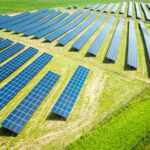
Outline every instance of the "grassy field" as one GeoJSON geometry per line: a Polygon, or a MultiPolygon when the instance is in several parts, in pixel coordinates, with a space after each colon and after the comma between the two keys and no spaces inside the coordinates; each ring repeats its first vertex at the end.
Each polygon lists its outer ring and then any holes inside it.
{"type": "MultiPolygon", "coordinates": [[[[87,28],[65,46],[63,47],[57,45],[57,40],[50,43],[44,41],[44,37],[38,40],[33,38],[32,36],[26,37],[21,34],[17,35],[12,32],[6,32],[3,30],[0,31],[0,37],[11,39],[16,42],[20,42],[26,45],[26,48],[32,46],[39,49],[39,53],[32,58],[13,73],[0,84],[0,88],[4,86],[9,81],[19,73],[42,53],[47,52],[55,57],[22,89],[0,113],[0,124],[7,116],[31,90],[49,70],[61,75],[61,78],[31,118],[25,127],[17,137],[0,126],[0,150],[7,149],[47,149],[45,150],[54,149],[65,149],[68,145],[81,136],[92,129],[94,127],[100,129],[99,133],[103,130],[107,130],[109,126],[114,125],[111,129],[111,138],[114,134],[113,129],[117,130],[116,125],[120,125],[122,129],[118,130],[118,136],[114,141],[115,142],[122,135],[123,139],[120,143],[128,138],[130,139],[130,147],[135,146],[137,139],[142,138],[148,127],[147,122],[142,124],[145,128],[136,132],[141,126],[135,129],[136,134],[131,136],[128,126],[123,134],[119,133],[126,127],[128,121],[124,120],[131,114],[134,114],[129,117],[129,121],[135,117],[141,117],[141,119],[137,124],[138,119],[133,120],[133,127],[139,123],[142,119],[149,120],[149,115],[145,115],[149,106],[148,100],[139,101],[141,99],[135,97],[144,91],[146,95],[140,98],[149,98],[149,92],[145,90],[149,85],[150,81],[149,76],[149,62],[147,59],[147,54],[144,49],[144,46],[138,24],[139,22],[135,17],[135,11],[133,19],[136,21],[136,34],[138,46],[138,57],[139,67],[137,71],[128,69],[126,63],[126,53],[128,18],[126,18],[127,10],[124,15],[115,14],[116,20],[100,50],[100,51],[97,57],[91,57],[87,55],[87,51],[91,44],[107,22],[110,16],[110,13],[102,25],[80,51],[81,52],[72,51],[71,46],[87,29],[87,28]],[[90,69],[90,73],[73,110],[68,120],[64,121],[59,118],[55,118],[49,114],[54,104],[74,72],[78,65],[82,65],[90,69]],[[125,18],[125,22],[117,61],[115,64],[109,63],[105,63],[105,56],[118,21],[120,17],[125,18]],[[116,117],[113,117],[115,112],[137,98],[138,99],[136,103],[126,111],[116,117]],[[113,120],[105,124],[101,127],[98,126],[112,116],[113,120]],[[135,116],[135,115],[139,108],[141,111],[135,116]],[[139,115],[143,112],[143,117],[139,115]],[[126,116],[123,121],[122,116],[126,116]],[[124,136],[126,132],[128,136],[124,136]]],[[[58,6],[59,0],[55,6],[55,2],[49,1],[48,3],[38,0],[28,7],[31,1],[17,2],[14,1],[14,7],[10,10],[10,6],[7,6],[7,12],[12,11],[16,11],[43,8],[51,4],[49,7],[55,7],[69,5],[67,2],[61,0],[58,6]],[[22,7],[15,6],[21,2],[22,7]]],[[[77,10],[72,10],[60,9],[64,12],[67,11],[71,13],[77,10]]],[[[0,65],[1,66],[19,54],[17,54],[12,57],[0,65]]],[[[1,2],[4,9],[0,9],[5,11],[5,1],[1,2]]],[[[146,22],[146,26],[150,29],[150,24],[146,22]]],[[[108,133],[107,131],[105,134],[105,139],[107,139],[108,133]]],[[[74,5],[74,0],[70,2],[74,5]]],[[[102,13],[99,13],[98,19],[102,13]]],[[[144,16],[142,12],[143,20],[144,22],[144,16]]],[[[76,141],[75,146],[79,144],[76,141]]],[[[54,9],[59,10],[59,7],[54,9]]],[[[80,5],[84,5],[81,2],[80,5]]]]}

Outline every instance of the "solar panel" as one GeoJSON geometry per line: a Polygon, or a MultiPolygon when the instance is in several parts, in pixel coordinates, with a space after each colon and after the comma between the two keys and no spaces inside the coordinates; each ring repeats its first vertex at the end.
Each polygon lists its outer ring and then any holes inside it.
{"type": "Polygon", "coordinates": [[[0,41],[4,40],[4,39],[0,37],[0,41]]]}
{"type": "Polygon", "coordinates": [[[0,53],[0,63],[1,63],[7,59],[15,54],[21,50],[26,46],[20,43],[17,43],[15,44],[10,47],[9,47],[1,52],[0,53]]]}
{"type": "Polygon", "coordinates": [[[144,43],[146,47],[149,59],[150,61],[150,35],[146,28],[145,24],[142,22],[140,22],[140,27],[143,35],[144,41],[146,43],[144,43]]]}
{"type": "Polygon", "coordinates": [[[41,30],[41,31],[33,35],[37,38],[40,38],[58,29],[66,25],[72,21],[73,20],[79,15],[83,12],[83,10],[79,10],[64,20],[48,28],[49,27],[42,29],[41,30]]]}
{"type": "Polygon", "coordinates": [[[128,3],[124,2],[123,3],[123,4],[120,10],[120,13],[123,14],[125,13],[126,5],[128,3]]]}
{"type": "Polygon", "coordinates": [[[21,28],[16,32],[19,33],[34,29],[36,27],[38,27],[42,25],[47,23],[47,22],[51,20],[62,13],[61,11],[56,11],[58,12],[55,12],[52,14],[44,18],[33,23],[26,26],[21,29],[21,28]]]}
{"type": "Polygon", "coordinates": [[[122,34],[123,27],[124,23],[124,19],[120,18],[116,29],[112,39],[107,53],[106,58],[111,60],[115,62],[117,58],[119,48],[122,34]]]}
{"type": "Polygon", "coordinates": [[[22,71],[15,77],[4,86],[0,89],[0,110],[17,94],[35,75],[51,60],[53,56],[50,55],[46,53],[44,53],[41,55],[34,61],[22,71]]]}
{"type": "Polygon", "coordinates": [[[92,44],[88,51],[88,53],[92,54],[96,56],[98,53],[106,37],[114,22],[115,18],[114,16],[111,16],[108,22],[107,23],[98,35],[92,44]]]}
{"type": "Polygon", "coordinates": [[[89,69],[85,68],[86,67],[79,66],[72,77],[63,91],[59,98],[55,104],[52,109],[52,113],[53,112],[65,118],[68,118],[78,97],[82,88],[89,73],[89,69]]]}
{"type": "Polygon", "coordinates": [[[63,13],[63,14],[52,20],[51,21],[41,25],[33,28],[29,30],[24,32],[25,35],[28,36],[32,35],[42,30],[43,29],[44,29],[53,25],[59,22],[65,18],[70,14],[68,13],[63,13]]]}
{"type": "Polygon", "coordinates": [[[70,41],[76,36],[83,30],[93,22],[98,15],[98,13],[93,13],[91,17],[90,17],[84,22],[74,29],[60,39],[58,41],[59,44],[65,45],[70,41]]]}
{"type": "Polygon", "coordinates": [[[48,10],[46,9],[44,9],[33,13],[20,18],[16,20],[13,20],[7,23],[0,25],[0,28],[6,28],[10,26],[14,25],[27,20],[31,18],[44,12],[48,10]]]}
{"type": "Polygon", "coordinates": [[[0,43],[0,51],[14,43],[14,42],[8,39],[4,39],[6,40],[1,40],[0,43]]]}
{"type": "Polygon", "coordinates": [[[138,3],[135,2],[136,15],[137,19],[141,19],[141,17],[142,19],[141,14],[138,3]]]}
{"type": "Polygon", "coordinates": [[[115,4],[111,3],[106,7],[107,8],[103,11],[106,13],[108,13],[113,6],[115,4]]]}
{"type": "Polygon", "coordinates": [[[150,14],[143,3],[141,3],[141,6],[145,16],[146,20],[150,21],[150,14]]]}
{"type": "Polygon", "coordinates": [[[111,12],[112,13],[116,13],[120,5],[118,2],[111,12]]]}
{"type": "Polygon", "coordinates": [[[102,16],[97,20],[99,21],[95,21],[97,22],[93,24],[82,36],[73,43],[72,47],[78,50],[80,50],[88,40],[96,31],[104,21],[106,17],[105,13],[104,15],[103,13],[102,16]]]}
{"type": "Polygon", "coordinates": [[[97,10],[98,11],[102,11],[106,6],[106,4],[104,4],[100,6],[97,10]]]}
{"type": "Polygon", "coordinates": [[[4,65],[0,67],[0,82],[3,80],[12,73],[16,70],[27,61],[38,52],[38,50],[34,48],[30,47],[18,55],[14,58],[12,59],[8,62],[4,64],[4,65]]]}
{"type": "Polygon", "coordinates": [[[132,15],[132,2],[129,2],[128,13],[128,17],[132,17],[133,13],[132,15]]]}
{"type": "Polygon", "coordinates": [[[46,16],[51,14],[52,12],[48,10],[48,11],[33,17],[27,20],[20,23],[14,25],[10,27],[5,28],[9,31],[13,31],[17,32],[20,28],[25,28],[23,27],[31,24],[37,21],[40,21],[38,20],[44,18],[42,17],[46,17],[46,16]]]}
{"type": "Polygon", "coordinates": [[[78,18],[64,27],[60,29],[59,29],[56,31],[45,37],[46,40],[49,41],[53,41],[54,40],[65,33],[73,28],[82,22],[90,13],[90,11],[87,11],[84,13],[78,18]]]}
{"type": "Polygon", "coordinates": [[[85,6],[85,9],[88,9],[93,6],[90,4],[89,4],[85,6]]]}
{"type": "Polygon", "coordinates": [[[93,6],[90,10],[93,11],[101,5],[99,4],[97,4],[93,6]]]}
{"type": "Polygon", "coordinates": [[[129,33],[128,40],[128,52],[127,61],[127,65],[128,65],[136,69],[138,68],[138,62],[137,49],[136,36],[135,29],[135,25],[134,21],[130,20],[129,23],[129,31],[128,35],[129,33]]]}
{"type": "Polygon", "coordinates": [[[22,130],[25,125],[29,120],[40,105],[51,90],[58,80],[60,76],[54,73],[49,71],[38,83],[30,92],[20,103],[8,116],[2,123],[1,125],[6,128],[14,132],[15,133],[19,134],[21,130],[22,130]]]}
{"type": "Polygon", "coordinates": [[[150,10],[150,4],[147,4],[148,9],[150,10]]]}

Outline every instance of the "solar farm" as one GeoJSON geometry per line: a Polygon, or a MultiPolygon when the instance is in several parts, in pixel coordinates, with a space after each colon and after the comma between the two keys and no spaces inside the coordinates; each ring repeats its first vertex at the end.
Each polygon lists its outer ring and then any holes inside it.
{"type": "Polygon", "coordinates": [[[124,149],[137,150],[141,148],[149,148],[150,140],[145,144],[143,139],[149,135],[150,123],[150,114],[149,110],[150,102],[150,93],[147,94],[150,90],[150,1],[116,1],[106,2],[105,0],[100,2],[94,2],[90,1],[82,4],[80,2],[53,6],[36,7],[33,9],[27,9],[14,11],[13,9],[9,11],[1,10],[0,19],[0,149],[13,149],[17,150],[40,149],[46,150],[61,149],[90,149],[119,150],[124,149]],[[140,142],[144,144],[139,145],[140,142]]]}

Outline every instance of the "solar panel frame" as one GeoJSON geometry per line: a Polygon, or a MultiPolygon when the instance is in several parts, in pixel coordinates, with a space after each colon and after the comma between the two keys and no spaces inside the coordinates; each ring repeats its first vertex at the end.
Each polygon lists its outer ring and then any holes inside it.
{"type": "Polygon", "coordinates": [[[127,3],[125,2],[123,2],[123,4],[120,10],[120,14],[124,14],[125,12],[126,7],[127,3]]]}
{"type": "Polygon", "coordinates": [[[90,70],[82,66],[78,66],[78,67],[68,83],[60,96],[53,107],[51,111],[54,113],[59,115],[67,119],[69,116],[81,91],[85,82],[90,71],[90,70]]]}
{"type": "Polygon", "coordinates": [[[28,83],[42,68],[51,60],[53,56],[46,53],[41,54],[36,60],[35,60],[23,70],[16,76],[10,81],[0,89],[0,110],[7,105],[8,101],[9,103],[13,97],[28,83]]]}
{"type": "Polygon", "coordinates": [[[4,127],[14,132],[15,133],[19,134],[21,130],[22,130],[25,125],[29,120],[40,105],[56,83],[60,77],[60,76],[50,71],[36,84],[36,85],[29,93],[18,105],[8,116],[1,124],[4,127]]]}
{"type": "Polygon", "coordinates": [[[6,48],[14,43],[13,41],[8,39],[3,39],[5,40],[1,40],[0,43],[0,51],[6,48]]]}

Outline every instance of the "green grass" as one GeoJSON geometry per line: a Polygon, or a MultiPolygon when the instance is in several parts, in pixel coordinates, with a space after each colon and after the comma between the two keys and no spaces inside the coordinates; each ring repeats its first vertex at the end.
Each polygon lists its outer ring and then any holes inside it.
{"type": "Polygon", "coordinates": [[[90,132],[89,133],[82,136],[68,147],[68,149],[73,150],[75,149],[80,150],[86,149],[86,150],[90,149],[95,150],[99,149],[110,150],[131,150],[140,139],[145,135],[146,135],[150,127],[150,88],[148,88],[145,92],[140,95],[139,95],[133,100],[137,101],[133,103],[126,108],[122,113],[117,116],[112,118],[112,120],[111,120],[102,126],[98,127],[94,129],[90,132]]]}

